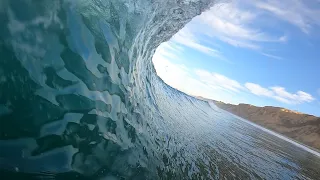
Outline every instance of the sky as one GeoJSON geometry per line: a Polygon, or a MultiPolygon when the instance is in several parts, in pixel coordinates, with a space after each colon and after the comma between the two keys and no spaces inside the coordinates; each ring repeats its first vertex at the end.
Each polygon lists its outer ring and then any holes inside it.
{"type": "Polygon", "coordinates": [[[158,75],[169,85],[190,95],[208,98],[234,104],[245,103],[260,106],[277,106],[313,115],[320,116],[320,0],[287,0],[283,1],[275,0],[232,0],[218,3],[207,11],[196,17],[168,41],[159,46],[153,58],[153,62],[158,75]]]}

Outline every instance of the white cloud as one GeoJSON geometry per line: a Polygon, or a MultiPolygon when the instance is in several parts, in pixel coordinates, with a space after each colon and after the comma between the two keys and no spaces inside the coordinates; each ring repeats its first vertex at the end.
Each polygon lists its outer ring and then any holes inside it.
{"type": "MultiPolygon", "coordinates": [[[[183,64],[176,64],[172,62],[179,59],[179,55],[184,52],[182,47],[171,43],[163,43],[157,50],[153,58],[154,65],[158,75],[169,85],[188,94],[202,96],[208,98],[225,101],[233,103],[239,103],[239,99],[233,99],[235,94],[246,92],[246,89],[253,94],[259,96],[266,97],[288,104],[300,104],[314,101],[316,99],[311,95],[302,91],[298,91],[295,93],[290,93],[283,87],[276,86],[268,88],[264,88],[258,84],[248,82],[242,85],[237,81],[218,73],[208,71],[201,69],[191,70],[183,64]]],[[[273,56],[268,54],[265,56],[273,56]]]]}
{"type": "Polygon", "coordinates": [[[284,87],[274,86],[276,87],[265,88],[260,86],[260,85],[252,83],[246,83],[245,86],[250,92],[256,95],[261,96],[272,98],[280,102],[282,102],[288,104],[300,104],[314,101],[315,99],[313,96],[307,93],[302,91],[298,91],[295,93],[291,93],[287,91],[286,90],[284,87]]]}
{"type": "Polygon", "coordinates": [[[216,73],[211,73],[207,71],[198,69],[194,71],[199,78],[199,80],[211,87],[214,88],[219,88],[227,90],[230,90],[234,92],[239,92],[239,90],[243,89],[243,88],[240,83],[223,75],[216,73]]]}
{"type": "Polygon", "coordinates": [[[299,104],[303,102],[310,102],[314,100],[314,99],[311,95],[307,93],[302,91],[298,91],[297,93],[293,94],[286,91],[285,88],[281,87],[271,87],[271,88],[277,96],[282,97],[286,99],[291,100],[296,103],[299,104]]]}
{"type": "MultiPolygon", "coordinates": [[[[190,95],[197,96],[201,96],[206,98],[213,99],[235,104],[239,103],[244,101],[242,96],[232,96],[233,94],[238,92],[240,89],[244,89],[241,84],[236,81],[217,73],[212,73],[202,70],[198,70],[194,71],[182,64],[177,64],[169,58],[163,54],[161,49],[166,47],[162,45],[159,50],[159,47],[153,58],[154,66],[159,77],[165,82],[169,85],[173,87],[190,95]],[[157,51],[160,50],[160,52],[157,51]]],[[[176,62],[179,63],[180,61],[176,62]]]]}
{"type": "MultiPolygon", "coordinates": [[[[201,82],[197,80],[190,76],[189,69],[185,66],[186,65],[173,63],[173,60],[175,60],[175,57],[170,55],[171,54],[175,55],[174,53],[170,53],[170,48],[168,50],[168,45],[164,42],[156,51],[155,55],[153,57],[153,62],[158,76],[165,82],[169,85],[179,90],[191,95],[196,95],[205,94],[206,92],[204,91],[206,88],[201,82]]],[[[171,49],[173,51],[177,51],[180,49],[176,47],[175,48],[177,49],[171,49]]],[[[175,46],[170,46],[173,47],[175,46]]]]}
{"type": "Polygon", "coordinates": [[[162,43],[160,46],[161,47],[164,49],[166,49],[172,51],[176,53],[181,53],[183,50],[184,49],[180,46],[174,43],[169,41],[169,42],[162,43]]]}
{"type": "Polygon", "coordinates": [[[258,13],[254,13],[254,11],[240,7],[239,3],[243,4],[242,2],[234,1],[230,3],[221,3],[218,5],[212,7],[209,11],[205,12],[198,17],[199,22],[203,25],[203,33],[208,35],[216,37],[221,40],[234,46],[239,47],[254,49],[261,49],[259,43],[264,42],[283,42],[287,40],[287,36],[281,36],[279,37],[271,35],[263,31],[258,28],[254,27],[255,22],[259,20],[258,13]]]}
{"type": "Polygon", "coordinates": [[[201,44],[199,41],[188,28],[183,28],[183,29],[173,36],[172,41],[179,44],[195,49],[208,55],[216,57],[222,58],[222,54],[217,50],[207,46],[201,44]]]}
{"type": "Polygon", "coordinates": [[[315,26],[319,26],[320,24],[320,10],[312,7],[313,6],[312,1],[311,1],[294,0],[290,1],[268,0],[266,1],[251,1],[255,6],[256,7],[271,14],[272,15],[295,26],[296,26],[301,29],[304,33],[309,33],[311,29],[315,26]]]}
{"type": "Polygon", "coordinates": [[[285,36],[281,36],[279,39],[280,42],[287,42],[288,40],[288,36],[284,35],[285,36]]]}
{"type": "Polygon", "coordinates": [[[205,53],[217,56],[221,56],[221,53],[209,47],[203,45],[197,38],[205,36],[218,39],[233,46],[243,48],[252,49],[260,52],[265,56],[275,59],[282,59],[282,57],[262,52],[265,51],[266,43],[282,43],[287,42],[289,38],[286,34],[288,33],[288,28],[282,30],[283,26],[274,26],[274,24],[263,23],[265,19],[268,22],[287,22],[301,29],[303,32],[308,33],[312,30],[318,29],[320,25],[320,5],[313,1],[294,0],[290,1],[268,0],[234,0],[217,4],[191,21],[191,23],[185,28],[188,32],[181,33],[176,36],[176,41],[205,53]],[[272,31],[267,30],[272,29],[272,31]]]}
{"type": "Polygon", "coordinates": [[[182,48],[170,42],[165,42],[167,43],[162,43],[157,49],[155,54],[154,55],[155,57],[153,58],[159,58],[160,55],[163,58],[167,58],[173,60],[178,60],[180,58],[179,56],[183,49],[180,49],[182,48]]]}
{"type": "MultiPolygon", "coordinates": [[[[224,101],[224,102],[237,104],[238,103],[248,102],[243,93],[248,91],[253,94],[258,96],[265,97],[287,104],[298,104],[313,102],[315,99],[312,95],[300,90],[295,93],[288,92],[284,87],[276,86],[265,88],[258,84],[248,82],[243,85],[237,81],[221,74],[200,69],[192,70],[182,64],[176,64],[172,62],[171,56],[168,56],[167,52],[162,50],[168,48],[167,45],[163,45],[157,51],[153,59],[154,65],[158,75],[168,84],[173,87],[188,94],[196,96],[201,96],[207,98],[224,101]]],[[[178,49],[170,49],[175,51],[178,49]]]]}
{"type": "Polygon", "coordinates": [[[267,57],[279,60],[282,60],[283,58],[279,56],[274,55],[266,53],[260,53],[263,55],[267,57]]]}
{"type": "Polygon", "coordinates": [[[265,88],[264,88],[257,84],[251,83],[245,83],[245,87],[252,93],[256,95],[261,96],[271,97],[273,96],[273,92],[265,88]]]}
{"type": "MultiPolygon", "coordinates": [[[[267,49],[265,49],[266,43],[283,43],[288,41],[288,36],[283,33],[274,34],[275,31],[268,31],[267,28],[271,28],[274,29],[279,27],[270,27],[270,25],[266,24],[261,25],[261,21],[266,18],[273,21],[284,20],[299,27],[305,32],[309,31],[314,24],[320,24],[320,16],[319,12],[312,9],[301,1],[297,0],[291,1],[268,0],[264,1],[258,0],[235,0],[225,3],[218,3],[209,10],[203,13],[199,16],[195,18],[185,27],[172,37],[167,49],[173,50],[171,46],[175,46],[174,49],[180,46],[180,51],[186,46],[213,57],[229,62],[217,48],[211,43],[203,43],[209,40],[214,42],[214,39],[218,39],[233,46],[255,50],[268,57],[279,60],[283,59],[283,58],[273,54],[266,53],[267,49]]],[[[281,28],[276,30],[281,33],[281,28]]]]}

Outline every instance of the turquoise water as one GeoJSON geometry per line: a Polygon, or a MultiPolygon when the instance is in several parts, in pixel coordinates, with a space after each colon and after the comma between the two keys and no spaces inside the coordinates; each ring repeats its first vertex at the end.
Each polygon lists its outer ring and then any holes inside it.
{"type": "Polygon", "coordinates": [[[166,41],[194,17],[215,3],[203,0],[72,0],[1,0],[0,5],[0,167],[1,178],[10,179],[241,179],[320,179],[320,157],[221,110],[215,106],[191,97],[168,86],[156,75],[151,59],[158,45],[166,41]]]}

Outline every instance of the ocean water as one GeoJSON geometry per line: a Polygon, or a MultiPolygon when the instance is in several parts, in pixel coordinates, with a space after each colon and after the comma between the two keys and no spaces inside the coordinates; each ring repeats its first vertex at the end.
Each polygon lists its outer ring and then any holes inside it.
{"type": "Polygon", "coordinates": [[[318,154],[297,145],[218,108],[214,105],[191,97],[168,86],[156,74],[152,62],[152,57],[157,47],[171,37],[193,18],[210,7],[216,5],[214,1],[204,0],[21,0],[0,0],[0,179],[235,179],[320,179],[320,158],[318,154]]]}

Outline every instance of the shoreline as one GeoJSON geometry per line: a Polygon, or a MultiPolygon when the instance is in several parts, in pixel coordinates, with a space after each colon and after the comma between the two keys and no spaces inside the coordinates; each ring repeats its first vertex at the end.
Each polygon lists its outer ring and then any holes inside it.
{"type": "Polygon", "coordinates": [[[230,112],[220,108],[218,106],[216,107],[223,111],[244,122],[262,130],[270,134],[288,142],[298,147],[307,151],[320,158],[320,150],[317,149],[302,143],[284,135],[274,131],[266,128],[260,125],[243,118],[236,115],[230,112]]]}

